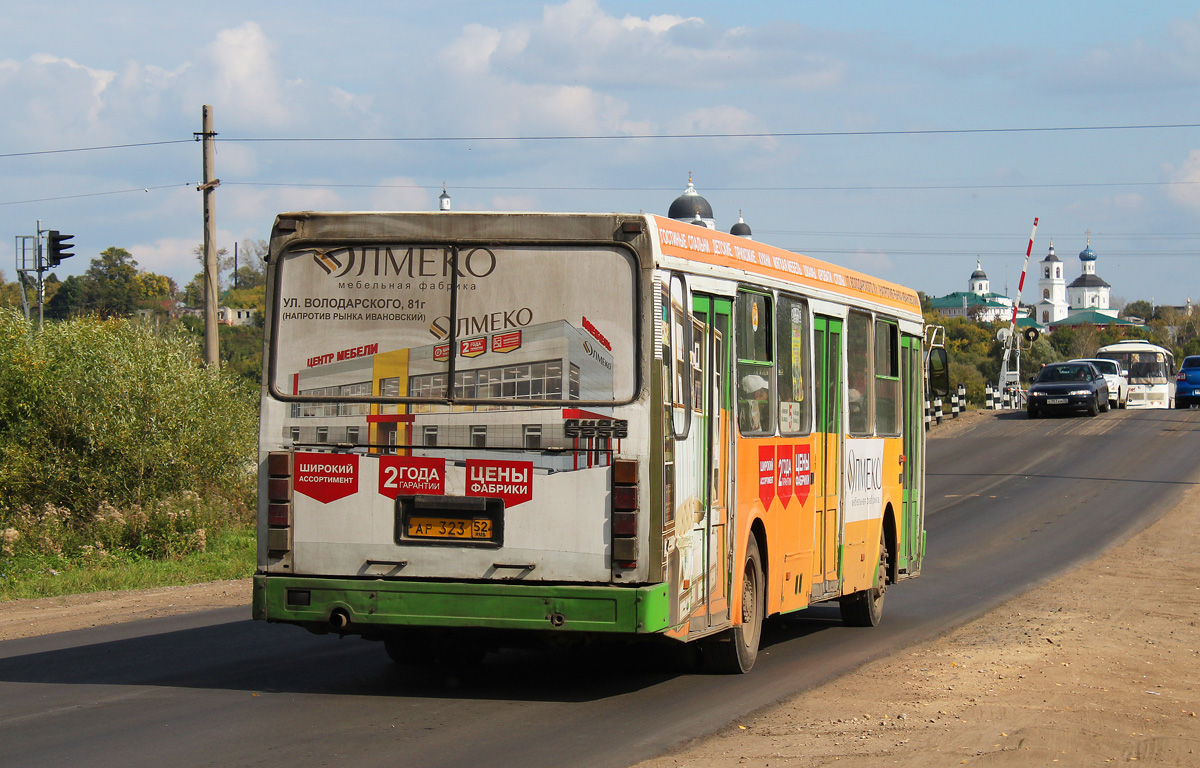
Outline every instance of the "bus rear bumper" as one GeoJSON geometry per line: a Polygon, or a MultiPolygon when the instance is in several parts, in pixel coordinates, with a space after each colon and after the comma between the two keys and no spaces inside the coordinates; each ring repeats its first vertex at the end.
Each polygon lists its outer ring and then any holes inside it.
{"type": "Polygon", "coordinates": [[[253,619],[296,624],[314,630],[361,634],[398,627],[449,627],[635,634],[657,633],[667,628],[669,616],[666,584],[632,587],[406,581],[257,574],[253,579],[253,619]]]}

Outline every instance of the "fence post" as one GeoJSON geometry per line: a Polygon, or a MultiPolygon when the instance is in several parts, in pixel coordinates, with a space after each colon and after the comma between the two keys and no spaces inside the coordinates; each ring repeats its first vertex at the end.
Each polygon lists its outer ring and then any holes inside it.
{"type": "Polygon", "coordinates": [[[967,410],[966,395],[966,385],[960,382],[957,388],[957,392],[960,405],[960,412],[964,412],[967,410]]]}
{"type": "Polygon", "coordinates": [[[995,410],[994,395],[994,391],[991,383],[987,382],[985,386],[985,406],[987,410],[995,410]]]}
{"type": "Polygon", "coordinates": [[[927,397],[924,401],[924,427],[927,432],[930,428],[931,424],[931,405],[930,401],[927,397]]]}
{"type": "Polygon", "coordinates": [[[940,425],[943,419],[943,403],[942,398],[939,397],[934,400],[934,417],[937,424],[940,425]]]}

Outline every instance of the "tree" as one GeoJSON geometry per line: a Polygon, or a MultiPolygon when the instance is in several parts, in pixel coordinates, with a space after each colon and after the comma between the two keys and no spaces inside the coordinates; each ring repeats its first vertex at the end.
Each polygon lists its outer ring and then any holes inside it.
{"type": "Polygon", "coordinates": [[[173,297],[178,291],[177,286],[171,278],[153,273],[147,272],[139,272],[135,277],[139,298],[143,300],[159,300],[173,297]]]}
{"type": "Polygon", "coordinates": [[[268,253],[268,246],[265,240],[253,240],[247,239],[241,242],[241,248],[238,254],[237,267],[233,277],[234,287],[238,289],[255,288],[265,283],[265,259],[268,253]]]}
{"type": "Polygon", "coordinates": [[[0,307],[7,307],[18,309],[23,306],[21,296],[21,284],[20,280],[9,283],[5,281],[3,271],[0,271],[0,307]]]}
{"type": "Polygon", "coordinates": [[[71,275],[59,287],[56,293],[46,304],[45,313],[48,318],[62,320],[79,313],[86,299],[86,286],[84,281],[79,277],[71,275]]]}
{"type": "Polygon", "coordinates": [[[89,268],[83,277],[87,284],[85,290],[85,309],[102,317],[126,316],[132,314],[139,305],[140,293],[137,264],[129,252],[122,248],[111,247],[100,253],[99,259],[93,259],[89,268]]]}
{"type": "MultiPolygon", "coordinates": [[[[222,289],[222,273],[233,270],[233,257],[229,255],[227,249],[219,248],[216,255],[217,277],[218,294],[222,289]]],[[[201,266],[201,272],[191,282],[199,281],[201,298],[199,304],[203,304],[204,264],[204,257],[203,244],[199,244],[192,250],[201,266]]]]}
{"type": "Polygon", "coordinates": [[[1131,316],[1140,318],[1144,320],[1150,320],[1153,315],[1153,308],[1150,302],[1145,300],[1138,300],[1125,305],[1121,313],[1122,318],[1131,316]]]}

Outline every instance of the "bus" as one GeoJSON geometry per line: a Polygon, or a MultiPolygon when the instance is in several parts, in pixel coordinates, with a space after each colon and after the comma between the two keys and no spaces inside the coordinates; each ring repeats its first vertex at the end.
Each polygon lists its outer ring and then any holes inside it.
{"type": "Polygon", "coordinates": [[[1101,347],[1096,354],[1097,358],[1115,360],[1129,381],[1128,408],[1172,408],[1174,398],[1174,380],[1175,370],[1173,353],[1166,348],[1141,340],[1129,340],[1101,347]]]}
{"type": "Polygon", "coordinates": [[[731,674],[752,669],[764,618],[835,600],[848,625],[877,626],[889,586],[919,575],[925,554],[924,501],[926,367],[939,370],[933,388],[945,393],[945,349],[928,349],[918,295],[909,289],[825,262],[696,225],[646,214],[296,212],[278,215],[270,239],[259,464],[258,563],[253,589],[254,618],[380,641],[396,662],[460,664],[506,646],[613,638],[697,644],[706,668],[731,674]]]}

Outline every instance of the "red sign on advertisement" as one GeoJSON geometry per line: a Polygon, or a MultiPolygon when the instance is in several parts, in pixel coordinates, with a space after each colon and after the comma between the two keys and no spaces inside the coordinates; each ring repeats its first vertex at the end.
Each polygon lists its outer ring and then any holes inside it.
{"type": "Polygon", "coordinates": [[[777,494],[783,507],[787,507],[793,497],[793,481],[794,477],[793,466],[793,445],[781,445],[776,447],[776,459],[777,477],[776,484],[777,494]]]}
{"type": "Polygon", "coordinates": [[[805,504],[811,492],[813,478],[811,463],[811,445],[797,445],[794,450],[793,463],[794,493],[801,505],[805,504]]]}
{"type": "Polygon", "coordinates": [[[450,345],[448,344],[443,344],[441,345],[435,345],[433,352],[433,359],[436,361],[448,361],[450,345]]]}
{"type": "Polygon", "coordinates": [[[392,499],[402,495],[445,495],[445,459],[399,456],[380,456],[379,463],[378,493],[392,499]]]}
{"type": "Polygon", "coordinates": [[[487,337],[479,337],[481,338],[467,339],[460,342],[460,357],[472,358],[479,356],[487,351],[487,337]]]}
{"type": "Polygon", "coordinates": [[[759,446],[759,496],[765,508],[769,508],[775,494],[775,450],[773,446],[759,446]]]}
{"type": "Polygon", "coordinates": [[[605,349],[611,352],[612,348],[611,344],[605,336],[584,316],[582,319],[582,327],[589,332],[593,337],[597,339],[605,349]]]}
{"type": "Polygon", "coordinates": [[[530,500],[532,496],[532,478],[533,462],[527,461],[466,460],[466,495],[503,499],[506,508],[515,506],[530,500]]]}
{"type": "Polygon", "coordinates": [[[491,337],[491,352],[506,353],[520,348],[522,344],[522,335],[520,331],[516,331],[507,333],[495,335],[491,337]]]}
{"type": "Polygon", "coordinates": [[[295,459],[296,472],[294,486],[295,492],[309,497],[323,503],[328,503],[358,493],[358,454],[296,453],[295,459]]]}

